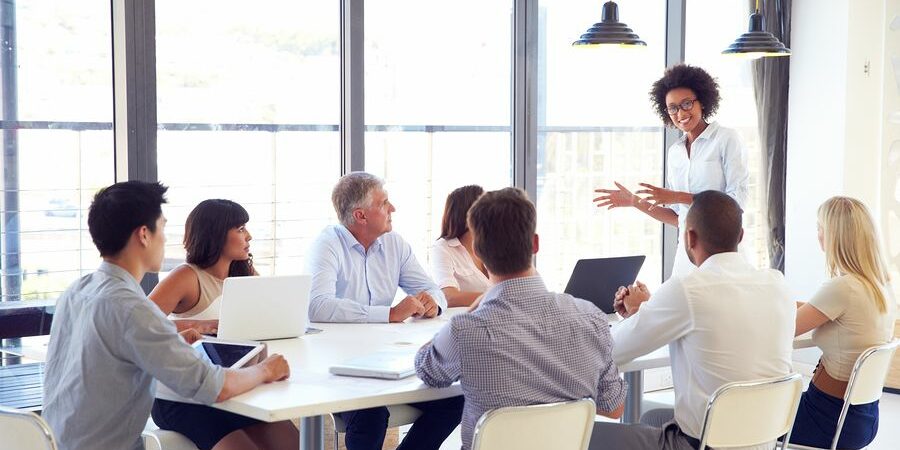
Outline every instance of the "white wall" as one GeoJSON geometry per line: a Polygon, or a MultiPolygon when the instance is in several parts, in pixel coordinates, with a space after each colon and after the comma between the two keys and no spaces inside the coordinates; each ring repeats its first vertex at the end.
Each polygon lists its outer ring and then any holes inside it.
{"type": "Polygon", "coordinates": [[[792,27],[786,196],[786,249],[785,274],[798,299],[806,299],[825,281],[824,258],[816,239],[816,210],[824,200],[834,195],[850,195],[864,201],[878,218],[880,188],[882,67],[884,32],[884,0],[794,0],[792,12],[792,27]],[[864,61],[870,61],[869,76],[864,73],[864,61]]]}

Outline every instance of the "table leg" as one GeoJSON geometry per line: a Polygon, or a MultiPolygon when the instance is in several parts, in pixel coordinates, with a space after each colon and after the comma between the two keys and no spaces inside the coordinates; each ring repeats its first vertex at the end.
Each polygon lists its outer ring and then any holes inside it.
{"type": "Polygon", "coordinates": [[[314,416],[312,417],[305,417],[301,419],[300,428],[300,450],[324,450],[324,416],[314,416]]]}
{"type": "Polygon", "coordinates": [[[624,405],[624,413],[622,419],[623,423],[638,423],[642,412],[641,407],[643,392],[643,371],[632,371],[624,373],[624,378],[628,385],[627,394],[624,405]]]}

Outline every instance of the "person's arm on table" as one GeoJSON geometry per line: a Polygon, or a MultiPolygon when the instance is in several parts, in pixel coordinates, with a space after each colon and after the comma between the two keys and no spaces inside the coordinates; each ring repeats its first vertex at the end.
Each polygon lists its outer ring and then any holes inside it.
{"type": "Polygon", "coordinates": [[[433,387],[446,387],[458,380],[461,374],[459,348],[453,330],[453,322],[451,321],[440,329],[431,342],[425,344],[417,353],[415,359],[415,367],[417,375],[426,385],[433,387]]]}
{"type": "Polygon", "coordinates": [[[823,284],[813,296],[808,303],[804,303],[798,307],[796,317],[795,336],[801,335],[841,316],[848,306],[846,298],[848,294],[844,288],[844,282],[839,279],[832,279],[823,284]]]}
{"type": "Polygon", "coordinates": [[[154,305],[148,305],[132,309],[126,321],[122,338],[117,344],[121,346],[123,359],[129,359],[179,395],[206,404],[221,401],[247,391],[262,383],[286,378],[290,374],[286,362],[280,355],[272,355],[258,365],[241,369],[225,369],[200,359],[191,346],[187,344],[177,332],[174,326],[154,305]]]}
{"type": "Polygon", "coordinates": [[[468,307],[479,297],[483,294],[483,292],[469,291],[461,291],[457,288],[453,287],[445,287],[441,289],[447,301],[448,307],[468,307]]]}
{"type": "Polygon", "coordinates": [[[637,313],[614,326],[612,332],[614,342],[613,349],[613,357],[617,365],[621,365],[653,351],[684,335],[692,329],[693,321],[681,281],[677,279],[671,279],[660,287],[654,295],[647,301],[641,304],[640,309],[637,313]]]}
{"type": "Polygon", "coordinates": [[[814,306],[808,303],[804,303],[803,305],[798,307],[796,317],[795,332],[795,336],[799,336],[824,324],[830,320],[828,317],[814,306]]]}
{"type": "Polygon", "coordinates": [[[225,373],[224,384],[216,400],[217,402],[221,402],[246,392],[261,384],[284,380],[290,376],[290,372],[288,364],[282,355],[274,354],[269,356],[260,363],[247,367],[239,369],[226,369],[225,373]]]}

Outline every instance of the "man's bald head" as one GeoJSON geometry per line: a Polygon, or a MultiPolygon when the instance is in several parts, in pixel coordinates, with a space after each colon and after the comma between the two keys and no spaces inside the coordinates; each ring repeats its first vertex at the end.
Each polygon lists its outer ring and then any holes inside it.
{"type": "Polygon", "coordinates": [[[686,220],[686,229],[694,232],[699,243],[709,255],[736,251],[743,234],[742,225],[742,210],[736,201],[731,197],[719,191],[708,190],[693,195],[693,202],[689,210],[686,220]]]}

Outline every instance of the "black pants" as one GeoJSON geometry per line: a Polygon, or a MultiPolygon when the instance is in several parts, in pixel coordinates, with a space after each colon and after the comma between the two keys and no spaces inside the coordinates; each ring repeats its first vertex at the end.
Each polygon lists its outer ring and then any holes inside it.
{"type": "MultiPolygon", "coordinates": [[[[453,398],[409,404],[423,413],[415,422],[397,450],[438,450],[443,442],[453,431],[460,422],[464,403],[463,396],[453,398]]],[[[377,407],[362,410],[352,411],[337,414],[345,422],[346,428],[345,444],[348,450],[381,450],[385,437],[389,415],[388,407],[377,407]]]]}
{"type": "Polygon", "coordinates": [[[204,405],[193,404],[156,399],[151,410],[151,415],[155,424],[162,429],[177,432],[188,438],[201,450],[211,449],[223,438],[233,431],[263,422],[254,419],[204,405]]]}

